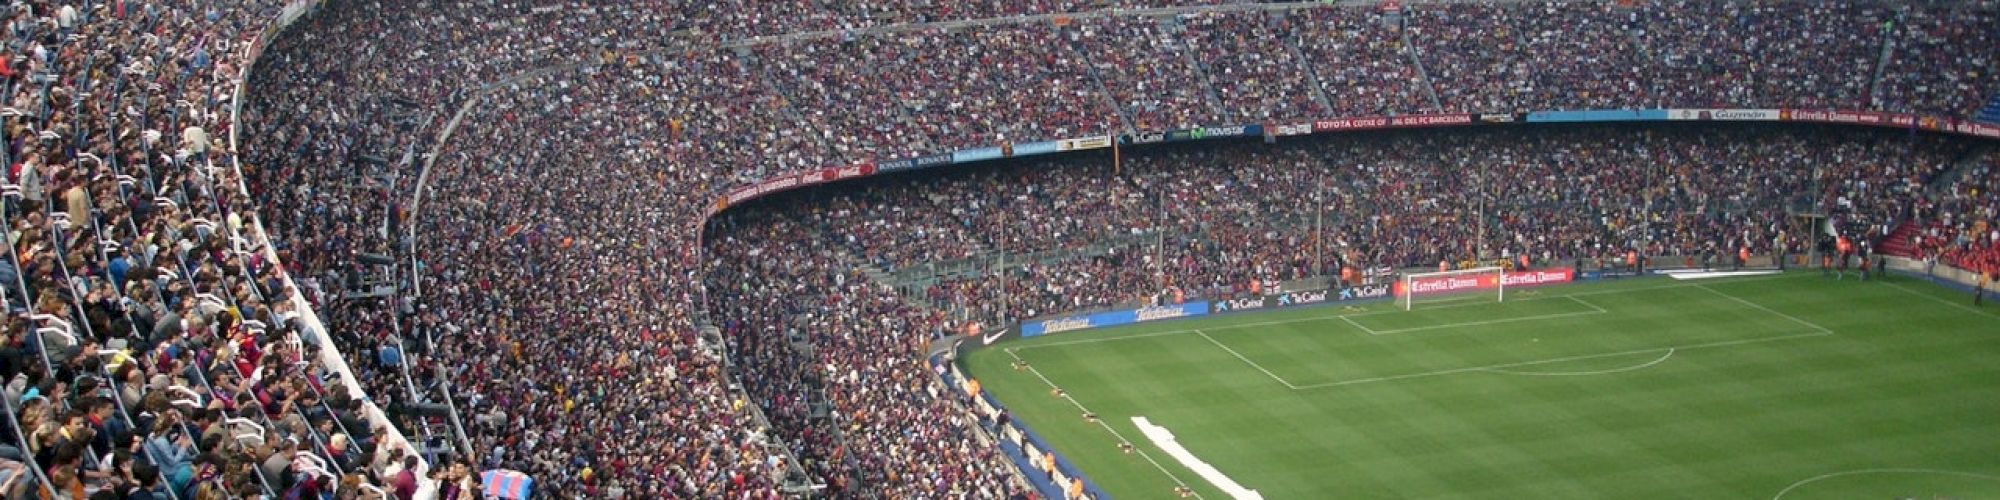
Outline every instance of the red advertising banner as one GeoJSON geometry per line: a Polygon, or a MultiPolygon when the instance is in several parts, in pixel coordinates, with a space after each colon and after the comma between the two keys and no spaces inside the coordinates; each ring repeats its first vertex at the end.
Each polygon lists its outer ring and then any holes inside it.
{"type": "Polygon", "coordinates": [[[796,173],[786,174],[761,181],[752,185],[736,188],[715,203],[712,214],[733,205],[772,193],[828,182],[866,176],[874,174],[876,166],[870,163],[829,168],[796,173]]]}
{"type": "Polygon", "coordinates": [[[1928,131],[1945,132],[1987,138],[2000,138],[2000,125],[1980,123],[1963,120],[1901,114],[1850,111],[1786,109],[1781,111],[1781,119],[1785,121],[1848,124],[1883,127],[1912,128],[1928,131]]]}
{"type": "Polygon", "coordinates": [[[1511,287],[1522,286],[1532,286],[1567,283],[1574,281],[1575,273],[1572,268],[1550,268],[1552,269],[1535,270],[1519,272],[1507,272],[1503,278],[1505,286],[1511,287]]]}
{"type": "Polygon", "coordinates": [[[1410,294],[1434,294],[1497,288],[1500,282],[1497,275],[1469,275],[1465,276],[1443,276],[1415,278],[1396,283],[1399,289],[1394,292],[1396,296],[1406,296],[1410,294]]]}
{"type": "Polygon", "coordinates": [[[1871,112],[1827,110],[1809,110],[1789,109],[1781,111],[1781,118],[1786,121],[1796,121],[1908,128],[1915,124],[1922,125],[1931,130],[1941,130],[1936,119],[1921,119],[1914,115],[1871,112]]]}
{"type": "Polygon", "coordinates": [[[1312,130],[1318,132],[1396,128],[1446,126],[1472,124],[1476,116],[1468,114],[1450,114],[1446,115],[1414,115],[1390,117],[1359,117],[1313,121],[1312,130]]]}
{"type": "Polygon", "coordinates": [[[1395,296],[1406,296],[1412,292],[1421,295],[1438,294],[1479,290],[1488,290],[1500,287],[1503,283],[1508,287],[1538,286],[1543,285],[1567,283],[1574,281],[1576,275],[1573,268],[1552,268],[1547,269],[1497,274],[1455,276],[1440,276],[1413,278],[1407,281],[1407,290],[1403,281],[1398,281],[1394,292],[1395,296]]]}

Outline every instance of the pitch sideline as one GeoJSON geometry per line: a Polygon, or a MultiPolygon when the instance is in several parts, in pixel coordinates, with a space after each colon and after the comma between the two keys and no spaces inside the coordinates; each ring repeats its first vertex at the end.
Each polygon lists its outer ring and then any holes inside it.
{"type": "MultiPolygon", "coordinates": [[[[1144,450],[1145,449],[1133,448],[1145,459],[1181,487],[1186,488],[1189,486],[1175,474],[1166,468],[1144,450]]],[[[1132,443],[1100,417],[1096,422],[1117,439],[1121,443],[1132,443]]],[[[1053,390],[1061,389],[1030,363],[1028,370],[1041,380],[1053,390]]],[[[1093,413],[1065,391],[1060,396],[1085,413],[1093,413]]],[[[1003,349],[1018,362],[1023,361],[1012,348],[1003,349]]],[[[1199,492],[1196,492],[1189,488],[1194,498],[1202,498],[1199,492]]]]}

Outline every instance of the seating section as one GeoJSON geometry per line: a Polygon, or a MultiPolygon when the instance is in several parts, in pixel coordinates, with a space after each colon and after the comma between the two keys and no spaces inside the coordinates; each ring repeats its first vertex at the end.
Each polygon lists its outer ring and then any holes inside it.
{"type": "Polygon", "coordinates": [[[2000,159],[1986,143],[1892,130],[1759,126],[1461,130],[1344,135],[1267,144],[1223,143],[1024,160],[759,202],[703,224],[721,193],[780,173],[1067,137],[1361,115],[1696,107],[1872,110],[1997,121],[2000,6],[1990,1],[1887,4],[1787,0],[1449,3],[1380,8],[1164,1],[558,2],[542,0],[219,2],[22,2],[8,7],[0,121],[9,168],[0,203],[11,246],[0,263],[8,351],[0,357],[8,413],[0,453],[9,496],[81,497],[150,488],[157,497],[463,497],[479,486],[473,470],[526,471],[549,497],[773,498],[799,484],[825,484],[832,496],[1003,498],[1028,491],[918,355],[937,337],[1052,312],[1238,292],[1253,281],[1315,275],[1343,265],[1418,265],[1519,253],[1553,264],[1634,248],[1656,255],[1804,251],[1812,236],[1787,214],[1823,210],[1848,234],[1961,267],[2000,272],[2000,159]],[[278,33],[266,29],[302,10],[311,12],[278,33]]]}
{"type": "MultiPolygon", "coordinates": [[[[9,171],[1,203],[10,243],[0,270],[0,290],[9,312],[4,370],[8,430],[0,433],[0,456],[13,479],[5,496],[75,499],[149,489],[159,498],[268,497],[415,488],[421,450],[395,431],[345,367],[322,356],[338,346],[328,344],[301,293],[273,256],[349,250],[335,233],[278,247],[263,233],[261,200],[246,190],[230,133],[243,58],[288,5],[271,2],[216,2],[194,5],[34,2],[10,6],[5,82],[4,130],[9,171]]],[[[346,203],[325,217],[359,219],[346,203]]],[[[300,190],[326,189],[327,183],[301,182],[300,190]]],[[[437,469],[438,480],[455,472],[437,469]]]]}

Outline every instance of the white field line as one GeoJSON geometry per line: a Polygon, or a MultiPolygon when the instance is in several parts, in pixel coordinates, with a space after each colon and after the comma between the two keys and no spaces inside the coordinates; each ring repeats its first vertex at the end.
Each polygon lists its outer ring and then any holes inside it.
{"type": "Polygon", "coordinates": [[[1994,312],[1941,298],[1934,295],[1925,293],[1891,282],[1883,281],[1883,283],[1889,286],[1903,291],[1910,294],[1915,295],[1937,302],[1958,308],[1989,316],[1998,317],[1994,312]]]}
{"type": "Polygon", "coordinates": [[[1244,487],[1206,461],[1200,459],[1178,442],[1174,435],[1166,428],[1153,424],[1143,416],[1135,416],[1130,419],[1137,429],[1159,448],[1204,479],[1236,500],[1264,500],[1257,491],[1244,487]]]}
{"type": "Polygon", "coordinates": [[[1775,315],[1828,334],[1834,333],[1831,330],[1819,325],[1782,312],[1777,311],[1750,301],[1716,290],[1705,285],[1696,285],[1696,287],[1701,289],[1762,311],[1775,315]]]}
{"type": "Polygon", "coordinates": [[[2000,476],[1976,473],[1933,469],[1913,468],[1880,468],[1876,469],[1866,469],[1829,473],[1796,482],[1779,491],[1772,500],[1779,500],[1792,491],[1807,484],[1828,479],[1845,476],[1872,474],[1925,474],[1967,477],[1992,481],[2000,481],[2000,476]]]}
{"type": "Polygon", "coordinates": [[[1467,292],[1462,296],[1439,299],[1426,304],[1427,308],[1440,308],[1461,307],[1471,305],[1480,305],[1490,303],[1484,300],[1484,296],[1476,292],[1467,292]],[[1443,304],[1433,306],[1432,304],[1443,304]]]}
{"type": "Polygon", "coordinates": [[[1297,389],[1295,385],[1281,377],[1230,347],[1222,343],[1200,330],[1196,330],[1197,335],[1207,340],[1211,343],[1252,367],[1263,373],[1272,379],[1285,386],[1292,389],[1297,389]]]}
{"type": "MultiPolygon", "coordinates": [[[[1186,488],[1187,484],[1176,475],[1162,465],[1143,449],[1135,445],[1133,449],[1142,457],[1181,487],[1186,488]]],[[[1101,416],[1097,420],[1098,424],[1111,434],[1123,444],[1130,444],[1131,442],[1115,429],[1108,425],[1101,416]]],[[[1053,390],[1061,389],[1030,363],[1028,370],[1041,380],[1053,390]]],[[[1082,412],[1087,413],[1093,413],[1065,391],[1062,397],[1068,401],[1082,412]]],[[[1003,349],[1018,362],[1023,362],[1013,348],[1003,349]]],[[[1198,491],[1193,493],[1195,498],[1202,498],[1198,491]]]]}
{"type": "Polygon", "coordinates": [[[1386,330],[1369,330],[1372,335],[1386,335],[1464,327],[1471,327],[1520,322],[1606,314],[1606,312],[1601,310],[1564,313],[1559,313],[1469,322],[1445,324],[1386,330]]]}
{"type": "Polygon", "coordinates": [[[1666,350],[1683,351],[1750,344],[1833,335],[1830,331],[1813,332],[1752,339],[1744,339],[1687,345],[1639,349],[1609,353],[1572,356],[1540,360],[1441,370],[1409,374],[1353,379],[1317,384],[1298,385],[1294,390],[1307,390],[1428,377],[1480,371],[1488,371],[1565,362],[1633,355],[1666,350]]]}
{"type": "MultiPolygon", "coordinates": [[[[1208,327],[1200,330],[1228,330],[1266,326],[1323,321],[1346,318],[1356,318],[1382,314],[1407,313],[1400,310],[1387,310],[1339,315],[1331,315],[1268,321],[1241,323],[1208,327]]],[[[1184,329],[1128,335],[1095,337],[1055,342],[1033,344],[1008,348],[1010,350],[1021,350],[1148,338],[1169,335],[1194,333],[1197,329],[1184,329]]],[[[1568,297],[1576,297],[1623,294],[1648,291],[1696,287],[1701,284],[1681,283],[1672,285],[1586,292],[1536,297],[1519,301],[1554,299],[1568,297]]],[[[1781,279],[1786,276],[1780,275],[1732,280],[1729,283],[1737,283],[1781,279]]]]}
{"type": "Polygon", "coordinates": [[[1576,296],[1566,295],[1565,297],[1573,301],[1593,309],[1600,313],[1610,313],[1606,309],[1593,303],[1586,301],[1576,296]]]}
{"type": "Polygon", "coordinates": [[[1352,319],[1352,315],[1335,316],[1341,320],[1371,335],[1380,335],[1381,333],[1366,326],[1352,319]]]}
{"type": "Polygon", "coordinates": [[[1754,270],[1752,271],[1700,271],[1666,272],[1669,277],[1676,280],[1696,280],[1751,276],[1758,276],[1778,274],[1783,272],[1776,270],[1754,270]]]}
{"type": "Polygon", "coordinates": [[[1665,353],[1658,358],[1649,362],[1633,366],[1602,370],[1573,372],[1541,372],[1521,371],[1505,369],[1497,369],[1485,370],[1494,373],[1527,376],[1578,376],[1601,375],[1634,371],[1654,366],[1666,361],[1677,351],[1673,348],[1667,348],[1665,353]]]}

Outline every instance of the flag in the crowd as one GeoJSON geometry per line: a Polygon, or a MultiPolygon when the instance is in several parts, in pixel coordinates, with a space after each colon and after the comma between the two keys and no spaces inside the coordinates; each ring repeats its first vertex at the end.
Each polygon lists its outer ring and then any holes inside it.
{"type": "Polygon", "coordinates": [[[533,478],[521,472],[504,469],[494,469],[486,471],[481,474],[481,483],[485,486],[484,493],[488,498],[497,498],[513,500],[526,500],[532,497],[533,478]]]}

